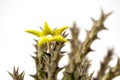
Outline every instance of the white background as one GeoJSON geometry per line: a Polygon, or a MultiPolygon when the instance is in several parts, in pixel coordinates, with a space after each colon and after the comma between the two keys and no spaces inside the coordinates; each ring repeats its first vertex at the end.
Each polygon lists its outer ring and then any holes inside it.
{"type": "MultiPolygon", "coordinates": [[[[29,29],[39,29],[39,26],[43,26],[44,21],[47,21],[49,25],[53,28],[57,27],[61,27],[65,25],[72,26],[73,22],[75,21],[81,30],[80,39],[83,41],[85,37],[85,29],[90,30],[91,26],[92,26],[92,22],[90,19],[90,17],[96,18],[97,20],[100,14],[100,8],[103,8],[104,12],[107,13],[111,11],[115,12],[106,20],[105,25],[109,30],[100,32],[98,35],[100,39],[101,40],[97,40],[92,44],[91,48],[95,50],[95,52],[92,52],[88,55],[92,61],[91,63],[93,64],[89,72],[92,72],[99,69],[99,62],[102,61],[103,56],[105,56],[107,49],[110,48],[114,47],[115,56],[114,57],[114,61],[109,64],[114,67],[116,60],[116,56],[120,56],[120,35],[119,37],[120,31],[120,4],[120,0],[0,0],[0,79],[3,80],[12,80],[10,76],[8,75],[7,71],[11,72],[14,66],[18,67],[19,65],[20,71],[25,70],[26,74],[25,76],[25,80],[33,80],[33,78],[29,77],[29,74],[34,74],[35,72],[35,65],[33,60],[30,56],[32,55],[35,50],[33,46],[31,45],[34,44],[33,38],[37,38],[33,36],[24,32],[24,30],[29,29]]],[[[63,61],[67,60],[65,56],[63,61]]],[[[116,79],[113,80],[119,80],[120,78],[116,79]]],[[[62,65],[65,63],[61,63],[62,65]]],[[[67,48],[66,51],[68,50],[67,48]]]]}

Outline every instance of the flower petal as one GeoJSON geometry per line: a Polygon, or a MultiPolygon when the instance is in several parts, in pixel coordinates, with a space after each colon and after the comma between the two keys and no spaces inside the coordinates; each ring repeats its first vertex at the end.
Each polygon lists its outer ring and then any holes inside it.
{"type": "Polygon", "coordinates": [[[69,41],[61,36],[54,36],[51,41],[57,41],[62,42],[66,42],[69,41]]]}
{"type": "Polygon", "coordinates": [[[34,30],[28,30],[24,31],[27,32],[36,36],[39,37],[43,36],[43,35],[40,31],[34,30]]]}
{"type": "Polygon", "coordinates": [[[43,33],[45,35],[52,34],[52,31],[47,22],[44,22],[44,26],[43,33]]]}
{"type": "Polygon", "coordinates": [[[68,28],[68,26],[64,26],[64,27],[53,30],[53,34],[56,35],[61,35],[61,34],[64,30],[68,28]]]}
{"type": "Polygon", "coordinates": [[[51,42],[52,42],[52,38],[45,37],[41,37],[39,41],[38,42],[37,46],[40,46],[46,43],[51,42]]]}

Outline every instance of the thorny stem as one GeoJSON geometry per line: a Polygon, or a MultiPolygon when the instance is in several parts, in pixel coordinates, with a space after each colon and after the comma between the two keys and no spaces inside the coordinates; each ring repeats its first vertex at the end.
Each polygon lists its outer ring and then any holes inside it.
{"type": "MultiPolygon", "coordinates": [[[[111,80],[115,77],[119,75],[120,75],[120,58],[118,58],[118,61],[115,67],[108,67],[110,61],[113,55],[113,50],[109,50],[107,56],[103,59],[105,60],[101,63],[101,67],[96,78],[92,78],[93,73],[92,72],[89,76],[88,71],[88,70],[90,66],[90,61],[87,57],[86,55],[91,51],[92,51],[91,46],[92,43],[98,38],[97,35],[101,30],[105,30],[107,28],[104,26],[104,22],[106,19],[111,13],[105,14],[104,13],[102,9],[101,11],[101,15],[99,19],[100,20],[94,20],[92,17],[93,25],[90,31],[86,31],[87,33],[85,41],[81,42],[80,42],[78,38],[79,33],[79,29],[77,28],[75,22],[71,29],[72,37],[70,40],[71,48],[71,52],[67,55],[69,55],[69,61],[68,65],[67,65],[62,68],[60,68],[59,69],[58,64],[60,60],[63,56],[61,53],[62,53],[61,48],[64,47],[64,43],[58,42],[60,41],[64,41],[68,40],[64,38],[68,35],[64,35],[66,34],[61,35],[61,31],[62,32],[68,27],[64,27],[59,29],[51,30],[47,23],[45,23],[44,28],[42,32],[32,30],[28,30],[26,31],[40,37],[41,37],[42,35],[43,39],[39,45],[40,46],[35,45],[37,51],[36,54],[35,52],[36,56],[32,56],[35,61],[36,67],[36,73],[35,75],[31,75],[34,79],[35,80],[57,80],[57,76],[58,72],[62,70],[64,68],[65,69],[63,78],[61,79],[64,80],[102,80],[111,80]],[[49,38],[44,36],[50,34],[52,34],[53,32],[56,36],[53,36],[52,39],[57,41],[51,42],[51,40],[49,38]],[[44,40],[48,40],[49,43],[45,43],[48,42],[44,40]],[[58,37],[57,33],[58,34],[59,34],[60,37],[58,37]],[[109,70],[107,73],[106,70],[109,69],[109,70]],[[46,34],[44,35],[42,34],[46,34]],[[59,40],[60,39],[62,40],[59,40]]],[[[13,74],[9,73],[13,79],[14,80],[23,80],[24,76],[24,75],[23,71],[20,75],[18,72],[18,68],[16,71],[14,68],[13,74]]],[[[36,41],[37,43],[39,42],[37,41],[36,41]]]]}

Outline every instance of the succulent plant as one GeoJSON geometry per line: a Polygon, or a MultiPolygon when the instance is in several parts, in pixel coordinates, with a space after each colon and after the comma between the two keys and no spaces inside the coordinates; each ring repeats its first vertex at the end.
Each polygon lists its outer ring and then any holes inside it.
{"type": "MultiPolygon", "coordinates": [[[[33,60],[34,59],[36,66],[36,73],[31,75],[34,79],[35,80],[58,80],[57,78],[57,74],[62,70],[64,69],[63,74],[63,78],[60,80],[111,80],[117,76],[119,76],[120,74],[120,58],[118,58],[118,60],[117,64],[113,67],[108,66],[110,61],[112,60],[112,57],[114,53],[114,51],[113,49],[109,49],[106,56],[104,58],[103,62],[101,62],[101,64],[100,68],[96,77],[93,76],[94,72],[88,73],[88,69],[90,68],[91,64],[91,63],[88,57],[86,56],[90,53],[88,52],[94,51],[91,49],[91,45],[98,37],[97,35],[100,31],[108,29],[104,26],[104,22],[111,13],[105,14],[102,9],[101,11],[101,15],[99,19],[97,20],[96,20],[92,18],[90,19],[93,21],[93,25],[91,29],[92,30],[86,31],[87,34],[85,39],[82,43],[78,38],[79,38],[79,29],[75,22],[73,25],[70,29],[71,33],[71,39],[66,39],[66,38],[68,34],[64,31],[69,27],[65,26],[61,28],[56,28],[52,30],[46,21],[44,24],[43,30],[42,28],[41,31],[35,30],[27,30],[25,31],[36,36],[40,38],[37,40],[35,39],[36,44],[34,44],[34,46],[36,49],[35,56],[32,56],[33,60]],[[61,59],[64,55],[64,53],[68,53],[64,51],[62,51],[62,49],[65,45],[66,42],[70,42],[71,47],[69,52],[68,55],[69,61],[68,59],[68,64],[63,67],[62,68],[58,66],[58,64],[61,59]],[[107,72],[105,71],[108,70],[107,72]]],[[[18,74],[18,68],[16,71],[14,67],[14,69],[13,74],[9,72],[10,75],[12,76],[13,80],[23,80],[24,78],[24,73],[18,74]]]]}
{"type": "Polygon", "coordinates": [[[24,75],[25,75],[24,71],[19,74],[19,68],[16,69],[14,66],[13,73],[8,72],[12,78],[14,80],[24,80],[24,75]]]}

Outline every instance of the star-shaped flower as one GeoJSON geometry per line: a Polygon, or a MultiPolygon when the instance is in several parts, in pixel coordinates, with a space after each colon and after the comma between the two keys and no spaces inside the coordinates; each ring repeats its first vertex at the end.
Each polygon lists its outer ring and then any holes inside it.
{"type": "Polygon", "coordinates": [[[67,42],[67,39],[66,39],[62,36],[61,35],[64,30],[68,28],[69,27],[65,26],[61,28],[52,30],[47,23],[46,21],[44,24],[44,27],[42,31],[32,30],[26,30],[25,32],[31,33],[32,34],[38,37],[40,37],[40,38],[37,45],[40,46],[44,44],[44,43],[48,43],[54,41],[63,42],[67,42]]]}

